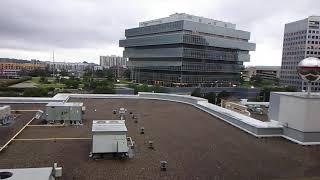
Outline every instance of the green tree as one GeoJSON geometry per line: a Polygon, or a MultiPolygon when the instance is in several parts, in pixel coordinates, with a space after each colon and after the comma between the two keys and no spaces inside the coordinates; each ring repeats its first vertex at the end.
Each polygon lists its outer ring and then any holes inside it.
{"type": "Polygon", "coordinates": [[[44,88],[27,88],[29,89],[25,89],[23,93],[23,96],[26,97],[47,97],[48,95],[48,90],[44,88]]]}
{"type": "Polygon", "coordinates": [[[258,100],[256,101],[262,101],[269,102],[270,100],[270,94],[272,91],[277,92],[295,92],[298,90],[294,87],[289,86],[287,87],[266,87],[261,90],[259,95],[256,99],[258,100]]]}
{"type": "Polygon", "coordinates": [[[47,84],[48,82],[48,81],[47,77],[43,76],[41,76],[39,80],[40,83],[47,84]]]}
{"type": "Polygon", "coordinates": [[[208,100],[209,103],[215,104],[216,102],[215,103],[217,96],[216,98],[216,93],[212,92],[208,93],[203,97],[208,100]]]}
{"type": "Polygon", "coordinates": [[[231,93],[224,90],[220,92],[220,94],[219,92],[217,96],[217,100],[216,104],[220,104],[221,103],[221,99],[226,99],[231,96],[231,93]]]}
{"type": "Polygon", "coordinates": [[[69,79],[62,79],[62,84],[63,82],[66,86],[66,88],[77,89],[79,87],[80,81],[80,80],[75,78],[71,78],[69,79]]]}
{"type": "Polygon", "coordinates": [[[124,78],[125,78],[129,80],[131,76],[131,72],[130,69],[126,69],[124,72],[124,78]]]}
{"type": "Polygon", "coordinates": [[[191,96],[200,97],[202,97],[201,93],[201,89],[199,88],[197,88],[193,90],[191,94],[191,96]]]}

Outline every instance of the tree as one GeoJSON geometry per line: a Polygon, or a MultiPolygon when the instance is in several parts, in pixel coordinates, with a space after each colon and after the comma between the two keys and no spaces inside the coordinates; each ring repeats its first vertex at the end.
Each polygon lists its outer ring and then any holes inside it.
{"type": "Polygon", "coordinates": [[[201,89],[200,88],[196,88],[196,90],[195,88],[191,94],[191,96],[199,97],[203,97],[201,95],[201,89]]]}
{"type": "Polygon", "coordinates": [[[63,82],[66,86],[66,88],[77,89],[79,87],[80,81],[80,80],[73,77],[69,78],[71,79],[62,79],[62,84],[63,82]]]}
{"type": "Polygon", "coordinates": [[[220,94],[219,92],[217,96],[217,100],[216,104],[220,104],[221,103],[221,99],[225,99],[231,96],[231,93],[224,90],[220,92],[220,94]]]}
{"type": "Polygon", "coordinates": [[[25,89],[23,93],[23,96],[28,97],[47,97],[48,95],[48,90],[44,88],[27,88],[29,89],[25,89]]]}
{"type": "Polygon", "coordinates": [[[48,83],[48,79],[44,76],[41,76],[39,80],[40,83],[47,84],[48,83]]]}
{"type": "Polygon", "coordinates": [[[96,70],[98,71],[94,71],[96,72],[94,73],[96,77],[101,78],[105,77],[106,73],[104,70],[96,70]]]}
{"type": "Polygon", "coordinates": [[[129,80],[130,80],[131,74],[131,73],[130,69],[126,69],[124,72],[124,78],[125,78],[129,80]]]}
{"type": "Polygon", "coordinates": [[[109,68],[106,72],[106,76],[108,80],[109,81],[110,81],[114,82],[115,80],[115,75],[114,71],[113,71],[110,69],[109,68]]]}
{"type": "Polygon", "coordinates": [[[212,92],[211,92],[207,94],[203,97],[208,100],[209,103],[215,104],[216,102],[215,103],[217,96],[216,98],[216,93],[212,92]]]}
{"type": "Polygon", "coordinates": [[[285,88],[279,87],[266,87],[261,90],[259,96],[257,97],[257,101],[262,101],[269,102],[270,98],[270,94],[272,91],[277,92],[295,92],[298,90],[294,87],[289,86],[287,87],[283,87],[285,88]]]}
{"type": "Polygon", "coordinates": [[[255,76],[252,76],[250,80],[253,85],[256,86],[260,86],[261,85],[263,80],[261,76],[257,75],[253,75],[255,76]]]}

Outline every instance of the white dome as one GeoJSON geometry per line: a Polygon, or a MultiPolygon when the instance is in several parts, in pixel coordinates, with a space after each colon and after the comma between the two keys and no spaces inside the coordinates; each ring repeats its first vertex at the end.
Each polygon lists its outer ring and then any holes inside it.
{"type": "Polygon", "coordinates": [[[319,59],[315,57],[310,57],[306,58],[299,62],[298,67],[320,67],[320,59],[319,59]]]}
{"type": "Polygon", "coordinates": [[[299,75],[302,79],[307,81],[310,82],[314,82],[319,80],[320,78],[320,59],[314,57],[310,57],[305,59],[304,59],[298,64],[297,69],[299,75]]]}

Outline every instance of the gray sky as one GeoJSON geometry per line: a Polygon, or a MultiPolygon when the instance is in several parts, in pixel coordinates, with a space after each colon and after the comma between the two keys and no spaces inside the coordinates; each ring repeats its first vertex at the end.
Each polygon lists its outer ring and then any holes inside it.
{"type": "Polygon", "coordinates": [[[99,63],[99,55],[122,55],[123,49],[118,47],[118,40],[124,38],[124,29],[138,26],[138,22],[167,16],[174,13],[187,13],[229,22],[236,23],[238,29],[251,31],[251,42],[256,42],[256,51],[251,53],[251,60],[250,65],[281,65],[283,31],[285,23],[302,19],[310,15],[320,15],[320,0],[314,0],[210,0],[122,0],[0,0],[0,57],[5,57],[29,59],[51,60],[53,49],[57,61],[87,61],[99,63]]]}

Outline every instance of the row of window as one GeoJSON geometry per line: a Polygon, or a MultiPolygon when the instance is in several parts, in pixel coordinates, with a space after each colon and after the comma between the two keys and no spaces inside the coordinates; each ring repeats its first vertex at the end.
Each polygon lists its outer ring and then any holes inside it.
{"type": "Polygon", "coordinates": [[[175,21],[177,22],[172,22],[155,25],[148,26],[137,28],[129,29],[125,31],[125,36],[127,37],[131,37],[143,35],[148,34],[153,34],[163,32],[179,30],[182,30],[183,26],[183,21],[175,21]]]}
{"type": "Polygon", "coordinates": [[[309,54],[314,55],[320,55],[320,52],[316,51],[308,51],[305,53],[309,54]]]}
{"type": "MultiPolygon", "coordinates": [[[[299,62],[300,61],[282,61],[282,65],[297,65],[299,62]]],[[[302,58],[301,57],[301,59],[302,59],[302,58]]]]}
{"type": "Polygon", "coordinates": [[[134,74],[134,78],[141,81],[162,81],[167,82],[165,81],[174,82],[193,83],[217,83],[228,84],[231,82],[238,82],[239,78],[238,76],[228,75],[223,75],[219,76],[215,75],[210,76],[198,75],[182,75],[182,80],[180,74],[173,74],[161,73],[147,72],[135,71],[134,74]]]}
{"type": "Polygon", "coordinates": [[[317,36],[308,35],[308,39],[320,39],[320,37],[316,35],[317,36]]]}
{"type": "Polygon", "coordinates": [[[307,32],[315,34],[319,34],[320,32],[317,30],[310,30],[307,32]]]}
{"type": "Polygon", "coordinates": [[[300,40],[306,39],[306,36],[295,36],[297,37],[292,37],[284,38],[285,43],[287,41],[300,40]]]}
{"type": "Polygon", "coordinates": [[[300,31],[289,33],[285,33],[284,35],[285,37],[290,36],[299,35],[308,33],[307,32],[307,30],[302,30],[304,31],[300,31]]]}
{"type": "Polygon", "coordinates": [[[299,51],[285,52],[284,50],[283,55],[302,55],[306,52],[304,51],[299,51]]]}
{"type": "Polygon", "coordinates": [[[286,46],[298,45],[301,45],[307,43],[304,41],[297,41],[295,42],[283,43],[284,48],[286,46]]]}
{"type": "Polygon", "coordinates": [[[320,44],[320,42],[318,41],[307,41],[308,44],[320,44]]]}
{"type": "Polygon", "coordinates": [[[185,48],[184,51],[184,57],[189,58],[206,59],[222,60],[231,61],[236,61],[237,59],[237,53],[235,52],[228,52],[212,50],[202,50],[190,48],[185,48]]]}

